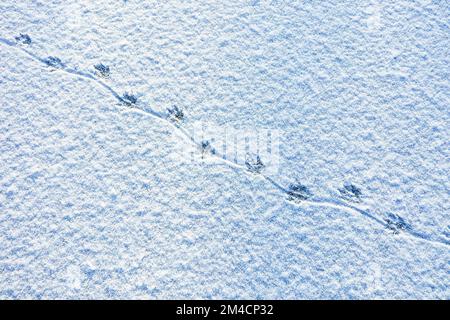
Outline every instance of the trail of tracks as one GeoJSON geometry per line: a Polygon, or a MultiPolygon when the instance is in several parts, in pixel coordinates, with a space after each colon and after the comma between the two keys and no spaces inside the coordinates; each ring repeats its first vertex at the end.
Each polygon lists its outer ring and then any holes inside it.
{"type": "MultiPolygon", "coordinates": [[[[92,73],[83,71],[68,67],[64,64],[51,67],[76,77],[83,78],[93,82],[104,89],[115,97],[122,104],[127,105],[126,111],[138,112],[156,119],[163,122],[179,132],[185,140],[202,150],[202,141],[197,141],[178,123],[168,119],[166,115],[160,113],[154,110],[149,107],[138,104],[127,104],[123,97],[114,89],[92,73]]],[[[291,205],[298,206],[312,206],[332,208],[362,215],[363,216],[384,227],[388,228],[389,226],[386,220],[378,217],[366,210],[357,207],[341,200],[330,198],[319,198],[315,197],[306,200],[298,201],[288,201],[291,205]]],[[[450,240],[445,239],[419,232],[409,228],[400,230],[404,233],[418,239],[438,245],[450,246],[450,240]]],[[[0,43],[16,49],[26,54],[34,60],[48,66],[47,60],[36,55],[21,45],[9,40],[0,37],[0,43]]],[[[248,171],[246,167],[223,158],[217,154],[209,153],[210,156],[237,171],[254,176],[255,174],[248,171]]],[[[286,195],[289,190],[270,177],[260,173],[258,175],[268,182],[275,188],[286,195]]]]}

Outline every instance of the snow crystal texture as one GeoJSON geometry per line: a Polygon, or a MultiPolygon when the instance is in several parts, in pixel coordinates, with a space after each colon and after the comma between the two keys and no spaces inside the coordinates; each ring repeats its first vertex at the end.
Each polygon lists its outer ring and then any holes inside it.
{"type": "Polygon", "coordinates": [[[283,1],[246,0],[158,1],[121,0],[77,1],[1,0],[0,9],[0,299],[301,299],[422,298],[450,299],[450,2],[445,0],[283,1]],[[223,158],[190,134],[199,123],[218,130],[224,126],[252,130],[272,130],[280,133],[278,169],[269,173],[254,164],[242,165],[223,158]],[[195,161],[185,161],[182,155],[186,146],[192,147],[195,161]],[[171,118],[167,113],[174,105],[183,112],[171,118]]]}

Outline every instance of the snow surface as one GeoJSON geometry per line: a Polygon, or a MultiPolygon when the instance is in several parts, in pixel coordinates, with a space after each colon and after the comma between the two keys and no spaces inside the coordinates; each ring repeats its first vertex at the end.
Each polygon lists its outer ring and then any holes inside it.
{"type": "Polygon", "coordinates": [[[181,1],[115,1],[1,0],[0,11],[0,299],[109,298],[234,298],[238,299],[399,298],[427,298],[450,299],[450,183],[449,179],[450,95],[450,1],[393,1],[181,1]],[[201,150],[201,141],[190,135],[199,122],[219,131],[225,127],[280,132],[279,168],[275,171],[250,172],[246,166],[201,150]],[[303,199],[289,197],[289,185],[297,183],[307,187],[311,195],[303,199]],[[183,121],[167,119],[167,109],[176,105],[185,113],[183,121]],[[111,75],[103,79],[93,67],[100,62],[110,67],[111,75]],[[354,197],[343,191],[344,184],[352,184],[361,189],[361,197],[354,197]],[[186,147],[192,147],[195,162],[182,158],[186,147]],[[123,100],[125,92],[138,97],[136,105],[123,100]],[[30,35],[31,43],[15,38],[22,34],[30,35]]]}

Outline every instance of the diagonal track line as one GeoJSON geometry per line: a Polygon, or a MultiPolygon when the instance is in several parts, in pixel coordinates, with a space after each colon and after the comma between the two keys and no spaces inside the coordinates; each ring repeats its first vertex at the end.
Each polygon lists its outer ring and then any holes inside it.
{"type": "MultiPolygon", "coordinates": [[[[386,228],[389,226],[386,221],[376,216],[368,211],[347,203],[341,200],[330,198],[319,198],[315,197],[310,199],[299,202],[288,201],[286,202],[297,207],[306,206],[324,207],[337,209],[361,215],[386,228]]],[[[183,138],[193,145],[200,149],[202,148],[202,142],[194,139],[181,125],[170,120],[163,114],[152,109],[141,105],[129,105],[125,111],[138,112],[156,119],[165,123],[181,134],[183,138]]],[[[86,79],[95,83],[110,93],[122,104],[126,104],[126,102],[119,93],[110,86],[93,74],[69,67],[63,64],[55,68],[56,69],[77,77],[86,79]]],[[[429,242],[438,245],[450,246],[450,240],[445,239],[408,228],[402,230],[402,232],[417,239],[429,242]]],[[[36,55],[27,49],[13,41],[0,37],[0,43],[16,49],[26,54],[36,61],[49,66],[46,60],[36,55]]],[[[221,162],[237,172],[243,173],[254,177],[256,175],[248,171],[246,167],[223,158],[217,154],[209,153],[212,158],[221,162]]],[[[270,177],[261,173],[257,174],[283,194],[287,194],[289,190],[270,177]]]]}

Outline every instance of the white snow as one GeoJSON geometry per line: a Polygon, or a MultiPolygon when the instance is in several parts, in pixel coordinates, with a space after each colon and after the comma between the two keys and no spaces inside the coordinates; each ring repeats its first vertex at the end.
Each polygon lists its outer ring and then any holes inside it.
{"type": "Polygon", "coordinates": [[[0,299],[148,298],[327,299],[395,298],[450,299],[450,144],[450,109],[450,3],[444,0],[396,1],[181,1],[86,1],[1,1],[0,6],[0,299]],[[253,151],[244,155],[220,147],[224,132],[235,132],[238,146],[245,142],[245,133],[270,132],[280,155],[260,158],[267,166],[259,169],[253,151]],[[183,111],[184,119],[169,119],[167,110],[175,105],[183,111]],[[99,62],[110,67],[110,77],[102,78],[94,68],[99,62]],[[215,141],[201,136],[200,126],[215,134],[215,141]],[[138,98],[137,103],[124,103],[125,92],[138,98]],[[44,63],[50,56],[62,60],[52,67],[44,63]],[[353,185],[361,190],[357,197],[343,187],[353,185]],[[32,43],[14,38],[28,34],[32,43]],[[201,150],[204,140],[213,141],[201,150]]]}

